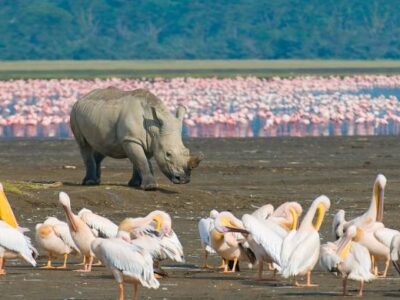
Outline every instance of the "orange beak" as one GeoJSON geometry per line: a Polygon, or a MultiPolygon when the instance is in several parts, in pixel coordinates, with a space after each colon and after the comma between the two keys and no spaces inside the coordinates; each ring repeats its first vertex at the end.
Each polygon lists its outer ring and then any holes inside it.
{"type": "Polygon", "coordinates": [[[17,229],[18,225],[18,224],[14,214],[5,194],[3,189],[1,187],[0,192],[0,220],[2,220],[11,226],[17,229]]]}

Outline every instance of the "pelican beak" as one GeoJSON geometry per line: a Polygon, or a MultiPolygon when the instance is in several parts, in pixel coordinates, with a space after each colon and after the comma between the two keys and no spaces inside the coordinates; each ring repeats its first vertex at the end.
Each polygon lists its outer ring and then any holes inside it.
{"type": "Polygon", "coordinates": [[[245,230],[247,229],[238,228],[240,227],[225,226],[229,233],[230,232],[237,232],[245,234],[249,234],[249,231],[245,230]]]}
{"type": "Polygon", "coordinates": [[[75,217],[72,212],[70,208],[63,205],[64,211],[65,209],[66,216],[68,220],[69,225],[70,223],[71,229],[75,232],[77,232],[77,226],[75,221],[74,218],[75,217]]]}
{"type": "Polygon", "coordinates": [[[326,211],[326,210],[325,206],[321,203],[320,203],[317,208],[315,219],[314,224],[313,222],[314,227],[318,232],[320,228],[324,218],[326,211]]]}
{"type": "Polygon", "coordinates": [[[351,248],[351,244],[352,240],[351,238],[347,236],[343,236],[339,241],[337,252],[337,253],[341,259],[345,259],[347,256],[351,248]]]}
{"type": "Polygon", "coordinates": [[[3,189],[1,185],[0,190],[0,220],[2,220],[11,226],[17,229],[18,225],[18,224],[14,214],[5,194],[3,189]]]}
{"type": "Polygon", "coordinates": [[[383,217],[384,201],[384,190],[379,184],[378,186],[376,198],[377,200],[376,204],[377,206],[377,212],[376,221],[381,222],[383,221],[383,217]]]}
{"type": "Polygon", "coordinates": [[[154,221],[156,226],[155,225],[155,230],[160,233],[160,232],[162,225],[162,220],[160,216],[159,215],[155,215],[154,217],[153,215],[152,221],[154,221]]]}
{"type": "Polygon", "coordinates": [[[290,230],[296,230],[298,227],[298,215],[295,209],[291,208],[290,207],[289,211],[292,217],[292,223],[290,227],[290,230]]]}
{"type": "Polygon", "coordinates": [[[400,265],[398,261],[392,261],[393,265],[399,274],[400,274],[400,265]]]}

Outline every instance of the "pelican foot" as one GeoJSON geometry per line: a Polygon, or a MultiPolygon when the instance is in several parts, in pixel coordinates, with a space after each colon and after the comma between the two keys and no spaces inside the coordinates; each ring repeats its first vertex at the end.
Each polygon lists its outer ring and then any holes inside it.
{"type": "Polygon", "coordinates": [[[91,272],[91,270],[79,269],[77,270],[73,270],[74,272],[78,272],[87,273],[91,272]]]}
{"type": "Polygon", "coordinates": [[[213,267],[208,265],[209,264],[205,264],[200,268],[205,269],[213,269],[213,267]]]}
{"type": "Polygon", "coordinates": [[[63,265],[63,266],[56,267],[56,269],[65,269],[68,267],[66,266],[63,265]]]}
{"type": "Polygon", "coordinates": [[[49,265],[46,264],[46,265],[43,266],[39,268],[41,269],[56,269],[56,267],[49,265]]]}
{"type": "Polygon", "coordinates": [[[101,261],[99,261],[94,264],[91,266],[102,266],[102,265],[101,261]]]}
{"type": "Polygon", "coordinates": [[[227,274],[234,273],[237,271],[231,270],[225,271],[225,270],[219,273],[227,274]]]}
{"type": "Polygon", "coordinates": [[[1,270],[0,271],[0,275],[6,275],[7,274],[5,270],[3,269],[1,270]]]}

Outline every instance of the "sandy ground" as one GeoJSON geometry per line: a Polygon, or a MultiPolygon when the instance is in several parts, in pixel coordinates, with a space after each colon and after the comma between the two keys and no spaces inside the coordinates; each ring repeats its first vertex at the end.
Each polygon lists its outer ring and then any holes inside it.
{"type": "MultiPolygon", "coordinates": [[[[379,172],[385,174],[388,179],[385,202],[385,212],[384,221],[387,227],[400,228],[399,212],[400,178],[400,145],[398,137],[375,137],[365,138],[352,137],[348,138],[225,139],[195,140],[185,141],[190,149],[203,151],[206,157],[199,168],[193,172],[192,183],[185,185],[173,185],[157,172],[160,189],[154,192],[146,192],[126,187],[131,174],[130,163],[126,160],[105,159],[102,185],[94,187],[84,187],[79,184],[83,176],[83,168],[75,141],[0,141],[0,180],[16,185],[22,192],[8,193],[8,197],[22,226],[26,226],[32,229],[47,216],[64,217],[57,200],[58,191],[63,190],[70,194],[74,211],[85,206],[117,222],[126,217],[142,216],[155,209],[164,209],[173,216],[173,225],[184,247],[186,258],[186,264],[179,265],[169,262],[164,263],[171,277],[161,280],[161,287],[157,290],[139,289],[141,299],[229,299],[300,298],[336,299],[341,291],[341,279],[316,268],[313,279],[320,287],[308,289],[291,288],[287,280],[264,282],[254,281],[256,270],[250,270],[242,263],[242,273],[225,275],[213,270],[204,271],[197,267],[203,263],[197,229],[197,223],[200,217],[207,216],[211,209],[230,210],[239,217],[266,203],[276,205],[289,200],[299,201],[306,210],[314,198],[323,193],[330,197],[332,205],[321,230],[322,241],[331,240],[330,227],[333,214],[339,209],[345,209],[350,217],[360,215],[369,205],[373,180],[379,172]],[[76,169],[63,169],[64,165],[76,166],[76,169]]],[[[30,267],[20,261],[8,261],[7,266],[8,275],[0,278],[0,299],[115,299],[117,286],[110,272],[103,267],[95,267],[91,274],[81,274],[70,271],[78,267],[70,265],[68,270],[44,270],[30,267]]],[[[391,266],[388,279],[380,279],[366,285],[366,298],[389,297],[400,297],[400,278],[391,266]]],[[[215,265],[220,262],[216,256],[210,260],[215,265]]],[[[351,282],[350,289],[354,291],[358,285],[351,282]]],[[[42,257],[38,264],[43,264],[47,261],[42,257]]],[[[72,260],[78,262],[80,257],[72,260]]]]}

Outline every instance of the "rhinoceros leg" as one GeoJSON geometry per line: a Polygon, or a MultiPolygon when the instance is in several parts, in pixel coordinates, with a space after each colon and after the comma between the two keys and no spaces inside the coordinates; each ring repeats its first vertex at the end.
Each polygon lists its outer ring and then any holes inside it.
{"type": "Polygon", "coordinates": [[[105,157],[104,155],[96,151],[94,151],[94,157],[96,165],[96,180],[97,184],[100,184],[101,178],[101,163],[105,157]]]}
{"type": "Polygon", "coordinates": [[[124,149],[128,157],[132,163],[134,167],[133,176],[128,184],[131,186],[138,186],[140,183],[141,188],[145,190],[153,190],[157,188],[157,185],[153,176],[151,167],[143,149],[140,145],[133,142],[125,142],[124,145],[124,149]]]}
{"type": "Polygon", "coordinates": [[[132,177],[129,182],[128,185],[134,187],[140,187],[142,182],[142,178],[141,177],[140,172],[136,166],[133,166],[133,172],[132,177]]]}
{"type": "Polygon", "coordinates": [[[82,181],[82,185],[94,185],[98,184],[98,181],[96,171],[96,162],[94,156],[94,152],[92,148],[88,145],[84,145],[86,146],[80,147],[80,151],[86,168],[86,175],[82,181]]]}

